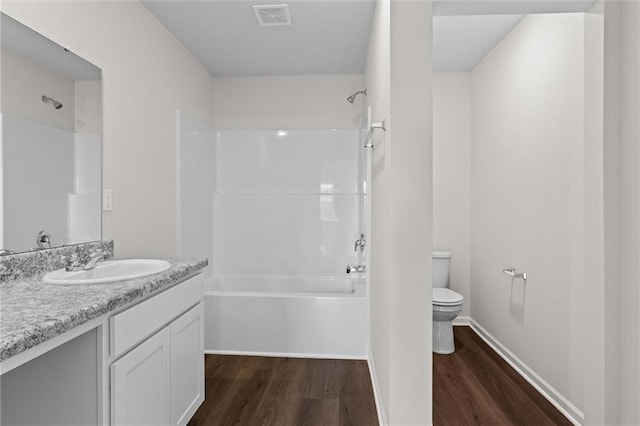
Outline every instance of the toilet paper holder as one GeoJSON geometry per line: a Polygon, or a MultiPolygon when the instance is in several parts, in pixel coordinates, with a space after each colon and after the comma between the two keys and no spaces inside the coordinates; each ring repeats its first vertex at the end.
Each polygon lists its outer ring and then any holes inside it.
{"type": "Polygon", "coordinates": [[[520,278],[524,280],[526,283],[527,279],[527,273],[525,272],[517,273],[515,268],[509,268],[507,269],[503,269],[503,273],[512,277],[513,278],[520,278]]]}

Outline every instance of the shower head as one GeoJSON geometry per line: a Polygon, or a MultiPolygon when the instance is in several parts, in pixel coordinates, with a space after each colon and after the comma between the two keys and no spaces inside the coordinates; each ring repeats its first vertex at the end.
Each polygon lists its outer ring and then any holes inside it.
{"type": "Polygon", "coordinates": [[[357,95],[362,94],[367,95],[367,89],[364,89],[364,90],[356,92],[346,98],[348,102],[353,104],[357,95]]]}
{"type": "Polygon", "coordinates": [[[47,95],[42,95],[42,99],[41,97],[43,103],[51,103],[54,107],[54,108],[58,110],[62,108],[63,106],[63,104],[59,102],[52,98],[45,96],[47,95]]]}

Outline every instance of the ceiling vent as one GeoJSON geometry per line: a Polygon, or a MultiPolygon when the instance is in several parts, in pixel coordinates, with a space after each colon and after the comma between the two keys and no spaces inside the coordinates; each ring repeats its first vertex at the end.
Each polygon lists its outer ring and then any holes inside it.
{"type": "Polygon", "coordinates": [[[260,26],[291,26],[291,18],[287,4],[280,4],[276,5],[256,5],[252,6],[257,19],[260,26]]]}

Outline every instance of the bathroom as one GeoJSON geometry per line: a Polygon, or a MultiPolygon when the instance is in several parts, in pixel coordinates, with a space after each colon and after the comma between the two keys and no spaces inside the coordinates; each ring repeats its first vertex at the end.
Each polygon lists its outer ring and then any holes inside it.
{"type": "MultiPolygon", "coordinates": [[[[466,278],[459,272],[464,250],[443,246],[446,242],[432,224],[432,181],[431,162],[430,127],[431,107],[422,100],[431,98],[431,58],[417,53],[431,51],[431,6],[417,2],[377,2],[364,70],[341,76],[259,77],[211,77],[204,67],[184,48],[142,3],[2,3],[2,11],[103,69],[103,162],[102,187],[113,191],[113,211],[102,213],[102,237],[115,241],[117,257],[149,257],[168,258],[181,256],[177,216],[176,109],[217,131],[256,131],[268,129],[360,129],[366,115],[365,102],[372,107],[371,121],[387,121],[388,131],[374,131],[371,155],[371,219],[366,237],[370,252],[365,293],[371,311],[365,356],[376,373],[379,403],[388,424],[430,424],[431,415],[431,366],[423,361],[431,354],[431,322],[429,281],[431,248],[452,248],[452,288],[457,291],[460,281],[473,286],[475,272],[503,287],[499,297],[508,297],[511,290],[523,290],[501,272],[511,266],[529,272],[529,285],[534,286],[537,267],[526,258],[471,259],[466,278]],[[344,98],[366,86],[368,93],[349,104],[344,98]],[[273,106],[276,99],[290,108],[273,106]],[[394,209],[390,206],[411,206],[411,209],[394,209]]],[[[588,254],[598,259],[585,274],[583,300],[584,317],[569,326],[588,329],[592,337],[583,343],[594,347],[583,352],[592,357],[571,366],[584,373],[583,400],[594,412],[585,412],[585,423],[604,423],[605,417],[634,419],[638,416],[627,403],[617,408],[612,401],[637,396],[637,329],[627,324],[637,324],[637,274],[632,273],[637,264],[636,237],[622,241],[620,236],[637,229],[637,166],[629,159],[638,154],[632,143],[634,110],[630,107],[615,111],[613,101],[605,111],[605,117],[621,117],[619,130],[611,138],[621,138],[620,146],[612,154],[605,149],[605,158],[584,168],[604,176],[605,188],[584,203],[606,203],[601,217],[584,217],[586,231],[601,231],[602,236],[586,234],[584,248],[599,251],[588,254]],[[614,156],[619,148],[626,155],[614,156]]],[[[605,56],[616,70],[605,69],[605,96],[619,96],[631,106],[633,90],[612,89],[620,81],[633,89],[633,61],[637,56],[637,32],[605,38],[605,56]],[[620,37],[627,44],[620,63],[615,55],[620,37]],[[614,78],[609,74],[622,73],[623,79],[614,78]]],[[[473,301],[484,297],[471,288],[464,293],[466,305],[461,317],[486,321],[476,316],[473,301]]],[[[498,202],[526,209],[522,199],[508,190],[498,202]]],[[[638,16],[612,9],[605,19],[633,21],[638,16]]],[[[438,221],[439,205],[446,206],[436,190],[433,195],[434,220],[438,221]]],[[[509,348],[519,356],[530,348],[509,342],[509,348]]],[[[506,310],[515,305],[489,300],[486,305],[506,310]]],[[[481,230],[469,222],[470,246],[481,230]]],[[[469,160],[465,174],[480,173],[469,160]]],[[[519,310],[512,318],[526,318],[530,310],[519,310]]],[[[527,292],[527,308],[532,304],[533,292],[527,292]]],[[[605,135],[616,131],[605,122],[605,135]]],[[[530,249],[548,249],[549,257],[553,248],[542,245],[530,249]]],[[[565,374],[553,371],[547,381],[565,374]]],[[[543,362],[554,354],[533,357],[543,362]]],[[[354,236],[349,236],[349,251],[353,250],[354,236]]],[[[434,144],[434,157],[442,154],[434,144]]],[[[472,204],[475,195],[467,189],[472,204]]]]}

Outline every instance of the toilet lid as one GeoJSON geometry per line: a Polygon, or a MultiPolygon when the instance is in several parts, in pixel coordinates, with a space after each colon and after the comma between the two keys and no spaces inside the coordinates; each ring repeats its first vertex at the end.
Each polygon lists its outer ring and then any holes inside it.
{"type": "Polygon", "coordinates": [[[463,301],[463,296],[454,291],[447,288],[433,288],[432,300],[434,304],[447,306],[461,304],[463,301]]]}

